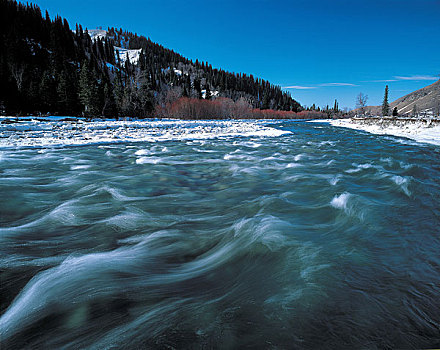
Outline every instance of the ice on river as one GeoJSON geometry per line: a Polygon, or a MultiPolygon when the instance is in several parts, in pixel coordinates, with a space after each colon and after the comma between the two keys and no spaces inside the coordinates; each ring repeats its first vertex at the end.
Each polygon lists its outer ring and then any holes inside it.
{"type": "Polygon", "coordinates": [[[0,124],[0,148],[19,147],[37,147],[113,143],[146,141],[151,142],[175,140],[208,139],[230,137],[253,137],[264,136],[273,137],[291,133],[288,131],[278,130],[267,125],[267,121],[234,121],[230,120],[212,121],[152,120],[139,120],[125,121],[105,120],[86,122],[80,119],[64,120],[49,118],[48,120],[41,121],[30,119],[24,119],[17,122],[0,124]]]}

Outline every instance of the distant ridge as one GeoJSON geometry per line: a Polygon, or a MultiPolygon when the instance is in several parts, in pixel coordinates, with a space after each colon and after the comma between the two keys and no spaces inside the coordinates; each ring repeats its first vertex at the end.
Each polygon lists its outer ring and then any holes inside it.
{"type": "Polygon", "coordinates": [[[402,97],[391,103],[391,108],[397,108],[399,115],[411,115],[415,106],[418,113],[434,114],[438,115],[440,111],[440,79],[438,81],[430,85],[406,95],[402,97]]]}

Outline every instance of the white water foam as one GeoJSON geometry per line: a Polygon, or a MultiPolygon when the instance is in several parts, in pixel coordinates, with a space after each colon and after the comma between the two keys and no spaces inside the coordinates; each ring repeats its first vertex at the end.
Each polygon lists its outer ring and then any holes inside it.
{"type": "Polygon", "coordinates": [[[71,170],[83,170],[88,169],[92,167],[91,165],[83,164],[81,165],[75,165],[71,166],[71,170]]]}
{"type": "Polygon", "coordinates": [[[411,195],[411,193],[408,188],[409,182],[407,178],[401,176],[395,175],[391,177],[392,181],[401,188],[401,189],[409,198],[411,195]]]}
{"type": "Polygon", "coordinates": [[[286,168],[295,168],[302,167],[303,165],[299,163],[288,163],[286,166],[286,168]]]}
{"type": "Polygon", "coordinates": [[[356,173],[366,169],[374,168],[376,167],[369,163],[365,163],[366,164],[354,164],[352,165],[356,167],[354,168],[352,168],[345,171],[347,173],[356,173]]]}
{"type": "Polygon", "coordinates": [[[158,164],[162,162],[163,160],[162,158],[156,157],[141,157],[137,159],[136,160],[136,164],[158,164]]]}
{"type": "Polygon", "coordinates": [[[332,206],[337,209],[346,209],[348,201],[351,195],[350,193],[346,192],[345,192],[340,195],[333,198],[330,203],[331,205],[332,206]]]}
{"type": "Polygon", "coordinates": [[[141,149],[137,151],[136,150],[135,155],[140,156],[150,155],[151,153],[151,151],[149,151],[151,150],[141,149]]]}
{"type": "Polygon", "coordinates": [[[332,186],[335,186],[340,180],[342,176],[339,174],[335,176],[330,179],[329,182],[332,186]]]}

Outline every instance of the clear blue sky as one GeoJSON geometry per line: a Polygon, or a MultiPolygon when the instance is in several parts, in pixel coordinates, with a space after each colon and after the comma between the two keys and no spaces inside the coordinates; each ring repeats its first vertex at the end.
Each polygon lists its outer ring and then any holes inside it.
{"type": "Polygon", "coordinates": [[[77,22],[90,29],[100,26],[104,28],[109,26],[120,27],[145,36],[192,59],[207,61],[216,67],[236,72],[251,73],[286,88],[303,105],[333,105],[334,99],[338,99],[340,107],[354,107],[356,95],[361,91],[369,96],[368,104],[381,104],[385,85],[390,85],[390,101],[434,82],[440,73],[440,0],[336,0],[332,1],[316,0],[219,0],[215,1],[139,0],[130,1],[100,0],[35,0],[43,11],[47,9],[52,17],[57,14],[68,19],[72,28],[77,22]]]}

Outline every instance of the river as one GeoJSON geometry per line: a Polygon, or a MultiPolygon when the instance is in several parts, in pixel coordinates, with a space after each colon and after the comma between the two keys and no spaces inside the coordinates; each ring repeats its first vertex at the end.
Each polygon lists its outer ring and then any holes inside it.
{"type": "Polygon", "coordinates": [[[440,348],[440,147],[389,136],[379,136],[329,125],[287,121],[268,124],[269,128],[284,131],[277,136],[232,136],[92,144],[79,146],[7,147],[0,150],[0,297],[1,301],[0,338],[5,348],[84,348],[99,349],[122,348],[222,348],[315,349],[335,348],[440,348]]]}

